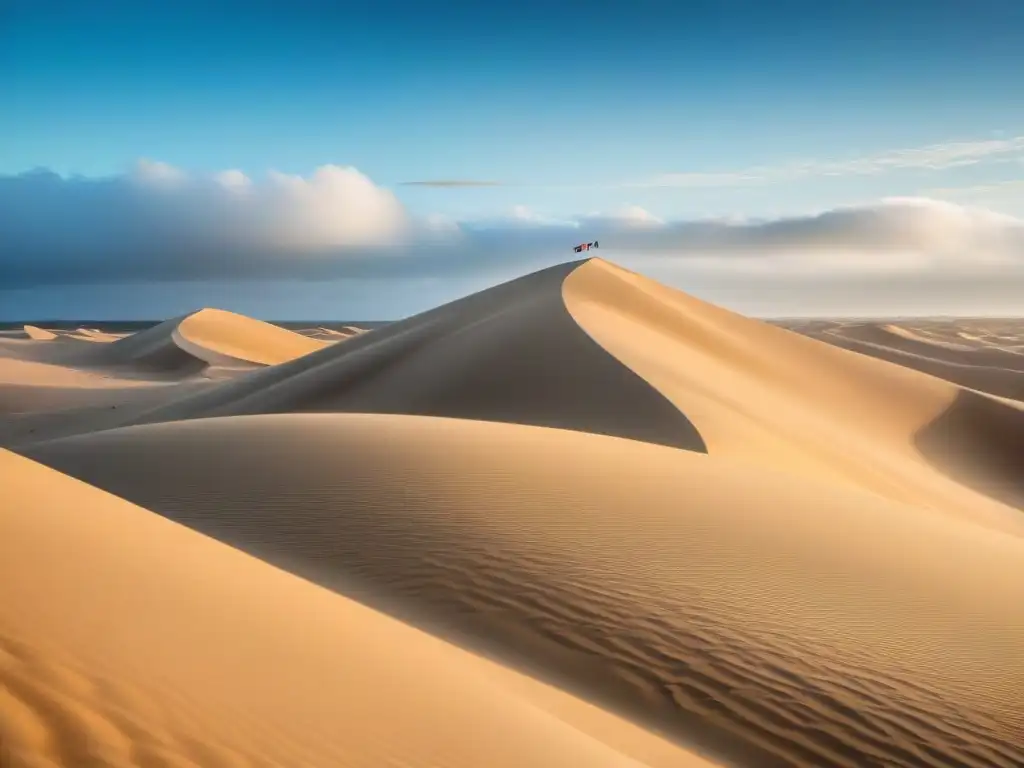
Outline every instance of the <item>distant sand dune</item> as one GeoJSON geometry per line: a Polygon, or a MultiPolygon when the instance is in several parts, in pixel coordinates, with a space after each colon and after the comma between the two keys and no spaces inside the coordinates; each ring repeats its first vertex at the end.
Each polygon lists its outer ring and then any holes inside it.
{"type": "Polygon", "coordinates": [[[49,333],[34,328],[32,340],[0,339],[0,414],[18,414],[16,419],[0,423],[0,445],[14,446],[23,442],[56,437],[121,424],[158,405],[179,399],[216,381],[322,349],[326,344],[263,322],[219,310],[207,309],[122,337],[81,328],[74,332],[49,333]],[[160,385],[142,389],[142,385],[160,385]]]}
{"type": "Polygon", "coordinates": [[[24,334],[30,339],[37,341],[47,341],[56,339],[58,337],[56,333],[30,325],[24,325],[24,334]]]}
{"type": "Polygon", "coordinates": [[[197,312],[174,318],[142,331],[122,337],[111,334],[100,334],[88,328],[69,333],[53,334],[53,338],[90,343],[66,345],[57,348],[37,351],[36,359],[76,366],[133,368],[143,371],[182,374],[193,373],[208,366],[266,366],[285,362],[325,347],[324,343],[264,322],[222,310],[204,309],[197,312]]]}
{"type": "Polygon", "coordinates": [[[958,321],[950,320],[943,323],[948,339],[927,336],[907,326],[893,323],[820,321],[812,325],[805,323],[790,323],[795,330],[833,345],[918,370],[966,387],[1002,397],[1024,400],[1024,356],[1017,345],[1007,343],[993,344],[987,339],[963,332],[952,332],[958,321]]]}
{"type": "Polygon", "coordinates": [[[598,766],[610,768],[707,768],[711,764],[589,705],[478,658],[99,491],[0,450],[0,480],[6,501],[0,520],[0,747],[3,767],[82,766],[313,766],[441,768],[598,766]]]}
{"type": "MultiPolygon", "coordinates": [[[[845,350],[724,310],[596,258],[544,270],[283,364],[254,373],[107,426],[213,416],[290,412],[370,412],[444,416],[557,427],[635,439],[741,459],[814,478],[822,477],[868,490],[899,502],[921,505],[1024,535],[1024,518],[1003,503],[1024,504],[1024,496],[1003,487],[1007,474],[964,482],[973,469],[958,462],[955,452],[915,439],[952,407],[962,390],[947,381],[845,350]]],[[[948,440],[985,440],[972,423],[957,420],[948,440]]],[[[1024,431],[1024,413],[994,401],[992,407],[1024,431]]],[[[1008,450],[999,460],[1024,477],[1024,454],[1008,450]]]]}
{"type": "Polygon", "coordinates": [[[215,309],[205,309],[188,316],[177,325],[174,336],[176,343],[190,353],[212,365],[228,365],[239,362],[263,365],[275,365],[292,360],[324,348],[324,344],[306,338],[291,331],[237,314],[215,309]]]}
{"type": "MultiPolygon", "coordinates": [[[[55,411],[86,405],[122,405],[133,400],[148,382],[112,378],[101,373],[16,358],[5,359],[0,355],[0,414],[8,414],[45,411],[55,411]]],[[[0,422],[0,436],[4,433],[5,425],[0,422]]],[[[160,400],[150,398],[149,407],[160,400]]],[[[185,394],[185,390],[177,392],[178,397],[185,394]]]]}
{"type": "Polygon", "coordinates": [[[535,273],[286,363],[269,368],[146,415],[143,421],[163,421],[204,416],[303,411],[380,412],[448,416],[559,427],[632,438],[703,451],[704,443],[685,413],[593,341],[568,312],[562,295],[562,282],[579,264],[571,263],[535,273]]]}
{"type": "Polygon", "coordinates": [[[466,637],[557,682],[673,735],[749,766],[977,766],[1010,768],[1024,764],[1024,541],[953,517],[890,502],[863,491],[754,467],[747,462],[576,432],[458,420],[376,415],[282,415],[204,420],[135,427],[57,441],[32,448],[31,456],[289,569],[469,642],[466,637]]]}

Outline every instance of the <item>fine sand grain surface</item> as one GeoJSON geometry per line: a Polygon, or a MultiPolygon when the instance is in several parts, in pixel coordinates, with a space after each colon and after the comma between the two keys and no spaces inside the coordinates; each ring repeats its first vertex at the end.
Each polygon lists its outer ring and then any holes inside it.
{"type": "Polygon", "coordinates": [[[509,671],[102,492],[7,452],[0,451],[0,476],[5,498],[0,530],[0,763],[6,768],[57,766],[193,766],[205,768],[295,766],[476,768],[480,766],[652,766],[694,768],[712,765],[584,702],[509,671]]]}
{"type": "Polygon", "coordinates": [[[0,442],[28,458],[0,453],[0,534],[1,744],[16,744],[17,765],[642,766],[1017,768],[1024,759],[1024,338],[1009,321],[759,321],[737,315],[597,258],[555,266],[375,330],[310,328],[296,332],[211,308],[123,336],[91,327],[0,334],[0,442]]]}
{"type": "Polygon", "coordinates": [[[116,430],[39,446],[30,453],[53,466],[328,585],[361,583],[366,592],[480,636],[590,695],[684,739],[721,749],[728,734],[740,734],[748,758],[750,744],[765,748],[755,765],[912,765],[932,754],[936,765],[1019,765],[1024,759],[1024,713],[1020,709],[1024,670],[1024,542],[959,520],[810,481],[798,487],[784,475],[696,453],[576,432],[461,420],[375,415],[280,415],[210,419],[116,430]],[[157,478],[147,476],[146,466],[163,467],[157,478]]]}

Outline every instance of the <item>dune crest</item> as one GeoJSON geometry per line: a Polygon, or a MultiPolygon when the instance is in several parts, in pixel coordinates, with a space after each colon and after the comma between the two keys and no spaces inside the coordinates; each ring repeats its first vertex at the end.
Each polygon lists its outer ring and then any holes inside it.
{"type": "Polygon", "coordinates": [[[260,371],[146,414],[131,423],[166,421],[198,417],[284,412],[369,412],[435,415],[557,427],[645,440],[703,452],[703,440],[686,415],[591,339],[568,313],[562,295],[562,281],[579,265],[578,261],[542,270],[368,333],[364,333],[295,360],[260,371]]]}
{"type": "Polygon", "coordinates": [[[299,765],[368,767],[455,768],[588,765],[609,767],[708,768],[711,764],[586,704],[481,659],[102,492],[2,450],[0,476],[6,499],[0,522],[0,736],[4,767],[109,765],[244,766],[299,765]],[[625,753],[601,742],[603,733],[625,753]]]}
{"type": "Polygon", "coordinates": [[[50,341],[58,338],[57,334],[51,331],[47,330],[31,325],[25,325],[23,330],[27,338],[36,341],[50,341]]]}
{"type": "MultiPolygon", "coordinates": [[[[543,270],[321,350],[105,426],[160,422],[200,417],[291,412],[367,412],[443,416],[554,427],[622,437],[737,458],[811,478],[824,477],[898,501],[927,507],[1024,537],[1024,519],[1013,506],[1024,506],[1024,489],[1013,484],[1014,472],[1024,473],[1024,461],[1007,449],[997,455],[998,473],[967,466],[952,452],[918,438],[952,408],[964,390],[948,381],[836,347],[717,307],[596,258],[543,270]]],[[[959,419],[950,440],[987,441],[986,430],[959,419]]],[[[990,406],[1024,431],[1024,412],[993,399],[990,406]]]]}
{"type": "Polygon", "coordinates": [[[174,341],[185,350],[211,365],[229,365],[241,362],[262,365],[275,365],[289,361],[324,348],[325,344],[286,329],[241,315],[216,309],[203,309],[188,316],[179,322],[173,332],[174,341]]]}
{"type": "MultiPolygon", "coordinates": [[[[1006,471],[990,482],[964,484],[958,458],[951,452],[935,452],[916,439],[952,409],[963,389],[933,376],[842,349],[721,308],[604,261],[592,259],[567,277],[564,290],[569,312],[607,350],[689,415],[714,455],[735,457],[813,478],[825,478],[866,489],[896,501],[928,507],[940,513],[962,516],[996,529],[1024,535],[1024,516],[1001,503],[1008,500],[1024,506],[1024,495],[1008,492],[1006,471]]],[[[987,441],[994,434],[990,428],[962,420],[945,435],[949,441],[987,441]]],[[[1024,413],[990,398],[987,407],[1024,433],[1024,413]]],[[[1024,473],[1024,460],[1012,450],[1000,450],[995,459],[1024,473]]]]}
{"type": "Polygon", "coordinates": [[[891,502],[863,491],[754,467],[747,462],[585,433],[454,419],[355,414],[230,417],[126,428],[35,446],[31,456],[300,574],[460,638],[473,637],[494,653],[712,753],[730,764],[765,766],[1017,766],[1024,758],[1024,542],[970,522],[891,502]],[[154,464],[165,468],[152,478],[145,471],[154,464]]]}

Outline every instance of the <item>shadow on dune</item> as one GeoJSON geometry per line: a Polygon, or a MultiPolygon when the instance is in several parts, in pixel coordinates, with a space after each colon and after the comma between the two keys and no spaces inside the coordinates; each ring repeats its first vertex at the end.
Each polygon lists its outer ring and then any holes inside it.
{"type": "Polygon", "coordinates": [[[947,410],[915,436],[915,445],[928,461],[958,482],[997,501],[1024,510],[1024,411],[971,391],[963,390],[947,410]]]}
{"type": "Polygon", "coordinates": [[[269,369],[255,372],[210,391],[149,413],[130,423],[152,423],[216,416],[286,413],[371,413],[438,416],[559,428],[626,438],[706,453],[704,440],[689,419],[663,395],[594,341],[577,323],[567,309],[562,294],[563,281],[583,262],[573,262],[542,270],[269,369]]]}
{"type": "Polygon", "coordinates": [[[207,366],[206,362],[197,358],[180,347],[173,341],[172,332],[185,315],[163,322],[158,325],[96,348],[89,357],[83,360],[83,364],[101,367],[127,367],[132,370],[149,374],[163,374],[181,376],[188,376],[199,372],[207,366]]]}

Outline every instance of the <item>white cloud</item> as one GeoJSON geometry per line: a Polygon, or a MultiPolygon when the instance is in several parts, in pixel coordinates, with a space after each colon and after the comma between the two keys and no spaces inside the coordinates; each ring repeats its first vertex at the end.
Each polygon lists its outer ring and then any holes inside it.
{"type": "Polygon", "coordinates": [[[624,228],[654,228],[664,224],[665,222],[640,206],[632,205],[626,205],[608,214],[596,213],[587,218],[595,221],[605,223],[613,223],[624,228]]]}
{"type": "Polygon", "coordinates": [[[139,183],[156,187],[170,187],[175,186],[185,181],[186,175],[183,171],[166,163],[142,158],[135,165],[133,177],[139,183]]]}
{"type": "Polygon", "coordinates": [[[398,247],[410,237],[412,223],[397,198],[353,168],[322,166],[307,178],[276,173],[257,183],[235,169],[207,176],[190,175],[165,163],[143,160],[125,177],[90,179],[78,177],[66,179],[44,170],[0,179],[0,286],[21,280],[82,282],[94,279],[169,279],[214,275],[245,278],[301,271],[313,262],[329,262],[349,249],[379,250],[398,247]]]}
{"type": "Polygon", "coordinates": [[[857,281],[914,291],[946,280],[952,292],[968,277],[972,286],[1019,287],[1024,297],[1024,220],[929,198],[897,198],[801,216],[763,220],[736,218],[666,221],[637,206],[555,220],[521,205],[502,218],[460,222],[441,216],[417,217],[408,213],[394,195],[351,167],[325,166],[306,177],[276,173],[256,181],[235,170],[197,178],[161,163],[146,162],[122,179],[65,179],[46,171],[0,178],[0,285],[7,287],[142,282],[287,280],[465,278],[507,277],[579,256],[570,250],[578,241],[600,239],[602,256],[672,282],[710,279],[731,281],[735,285],[780,285],[785,280],[843,289],[857,281]]]}
{"type": "Polygon", "coordinates": [[[213,176],[214,180],[226,189],[238,191],[243,191],[252,187],[252,181],[242,171],[235,169],[221,171],[213,176]]]}

